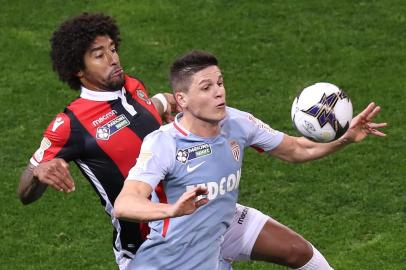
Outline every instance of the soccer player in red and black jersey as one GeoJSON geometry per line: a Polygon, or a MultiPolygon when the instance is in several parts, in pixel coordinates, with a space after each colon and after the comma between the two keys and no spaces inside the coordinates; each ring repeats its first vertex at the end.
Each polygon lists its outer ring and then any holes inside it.
{"type": "MultiPolygon", "coordinates": [[[[27,204],[37,200],[49,186],[61,191],[70,192],[76,188],[69,171],[68,162],[75,162],[98,194],[107,214],[111,216],[114,202],[120,191],[130,168],[134,165],[139,153],[142,140],[149,133],[159,128],[162,123],[160,115],[171,111],[166,99],[171,99],[172,95],[160,94],[150,99],[142,82],[125,74],[121,66],[117,52],[120,40],[118,28],[112,18],[101,14],[84,14],[64,22],[51,38],[51,56],[53,67],[62,81],[67,82],[72,89],[80,90],[80,96],[68,105],[63,112],[57,115],[45,131],[39,148],[31,158],[21,177],[18,193],[22,203],[27,204]]],[[[139,224],[111,219],[114,228],[113,243],[116,257],[119,264],[133,256],[143,239],[142,232],[139,224]]]]}
{"type": "MultiPolygon", "coordinates": [[[[51,40],[51,58],[54,69],[62,81],[67,83],[72,89],[80,90],[80,96],[66,107],[64,111],[56,116],[45,131],[39,148],[33,155],[21,176],[18,192],[21,201],[26,204],[36,201],[44,193],[48,186],[63,192],[72,192],[76,188],[69,170],[68,162],[75,162],[98,194],[107,214],[111,217],[113,228],[113,249],[120,269],[125,269],[142,242],[146,233],[139,224],[118,220],[112,215],[114,203],[122,188],[129,171],[133,167],[138,156],[143,138],[161,125],[161,115],[170,115],[171,107],[175,106],[173,96],[168,94],[159,94],[149,98],[144,85],[137,79],[126,75],[121,67],[117,51],[120,40],[118,27],[112,18],[104,15],[84,13],[66,21],[55,31],[51,40]]],[[[298,234],[255,209],[238,205],[235,212],[234,220],[224,238],[224,242],[233,249],[221,251],[227,261],[250,259],[264,260],[304,270],[313,269],[322,270],[330,268],[322,255],[309,243],[298,234]]],[[[162,195],[162,201],[165,202],[164,190],[160,189],[156,192],[162,195]]],[[[370,109],[373,115],[379,112],[378,107],[370,109]]]]}

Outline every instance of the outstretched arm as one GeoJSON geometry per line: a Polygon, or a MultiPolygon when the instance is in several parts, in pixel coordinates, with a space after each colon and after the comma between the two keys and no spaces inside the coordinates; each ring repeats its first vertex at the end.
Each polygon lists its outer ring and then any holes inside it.
{"type": "Polygon", "coordinates": [[[374,103],[370,103],[362,112],[352,119],[350,126],[346,133],[339,139],[329,143],[317,143],[309,140],[303,137],[295,137],[286,135],[280,145],[268,153],[273,156],[289,162],[298,163],[318,159],[341,149],[345,146],[351,143],[358,142],[364,139],[366,136],[371,135],[382,137],[387,135],[378,129],[387,127],[387,123],[373,123],[372,120],[380,111],[380,107],[374,103]]]}
{"type": "Polygon", "coordinates": [[[208,202],[208,199],[204,198],[196,201],[196,198],[200,195],[207,194],[207,189],[203,187],[199,187],[186,191],[178,200],[175,204],[154,203],[148,199],[152,191],[151,185],[140,181],[130,180],[126,180],[123,188],[116,200],[114,204],[114,216],[120,219],[122,219],[139,222],[146,222],[168,218],[192,214],[196,209],[208,202]]]}
{"type": "Polygon", "coordinates": [[[39,166],[33,166],[30,162],[21,175],[19,185],[17,191],[18,196],[23,204],[28,204],[33,202],[40,198],[45,191],[48,185],[59,191],[69,192],[74,191],[74,182],[69,171],[69,165],[62,159],[57,158],[37,165],[39,166]]]}

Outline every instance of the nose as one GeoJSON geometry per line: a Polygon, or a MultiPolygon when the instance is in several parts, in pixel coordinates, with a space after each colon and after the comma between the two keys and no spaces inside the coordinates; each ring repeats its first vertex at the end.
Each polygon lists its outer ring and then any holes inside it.
{"type": "Polygon", "coordinates": [[[119,62],[119,58],[117,53],[115,52],[108,51],[108,53],[106,53],[106,57],[109,64],[112,65],[117,65],[119,62]]]}
{"type": "Polygon", "coordinates": [[[224,86],[218,86],[217,84],[216,91],[215,93],[217,98],[221,98],[225,96],[225,90],[224,86]]]}

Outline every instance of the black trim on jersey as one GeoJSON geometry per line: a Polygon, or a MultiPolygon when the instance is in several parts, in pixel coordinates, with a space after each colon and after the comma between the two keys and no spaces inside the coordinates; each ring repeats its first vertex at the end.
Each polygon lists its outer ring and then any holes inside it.
{"type": "MultiPolygon", "coordinates": [[[[115,199],[121,191],[123,185],[117,186],[115,182],[111,181],[111,179],[122,179],[122,183],[124,183],[124,178],[121,173],[119,168],[111,158],[101,149],[97,143],[96,138],[92,136],[69,109],[65,109],[65,112],[71,120],[71,135],[69,139],[70,143],[80,144],[81,149],[81,153],[79,157],[83,162],[87,164],[106,192],[108,198],[113,206],[115,199]],[[93,169],[92,166],[97,167],[97,171],[93,169]],[[105,179],[107,174],[109,179],[105,179]],[[105,163],[101,161],[107,161],[105,163]]],[[[104,198],[102,198],[91,180],[83,170],[79,167],[82,172],[88,179],[99,196],[103,205],[105,205],[104,198]]]]}
{"type": "Polygon", "coordinates": [[[157,119],[153,116],[151,112],[135,100],[132,96],[130,92],[126,91],[125,97],[127,101],[135,110],[137,114],[133,116],[127,111],[122,107],[120,99],[116,100],[109,101],[111,108],[117,111],[118,115],[123,114],[130,119],[130,126],[128,126],[141,140],[145,139],[143,138],[152,132],[160,128],[160,124],[157,119]]]}
{"type": "MultiPolygon", "coordinates": [[[[118,167],[104,151],[98,146],[95,138],[88,133],[88,132],[69,109],[65,109],[65,113],[71,119],[71,134],[66,144],[64,145],[74,145],[75,148],[78,148],[78,152],[81,152],[80,159],[87,164],[95,164],[99,163],[98,169],[94,170],[88,165],[89,168],[103,187],[112,206],[114,205],[114,202],[122,188],[125,180],[118,167]],[[90,149],[94,149],[92,153],[85,151],[84,142],[97,144],[95,146],[91,146],[90,149]],[[106,161],[106,160],[110,161],[107,167],[101,160],[106,161]],[[117,180],[121,179],[121,184],[119,187],[117,180]],[[106,179],[106,175],[109,175],[108,179],[106,179]],[[111,181],[111,179],[115,179],[115,181],[111,181]]],[[[120,240],[122,248],[123,249],[135,254],[139,247],[143,242],[140,229],[140,225],[137,223],[123,221],[119,220],[120,226],[120,240]]],[[[73,160],[91,185],[100,199],[102,205],[106,207],[106,202],[99,192],[93,181],[77,162],[76,160],[77,156],[75,156],[73,160]]],[[[113,237],[112,241],[114,249],[118,250],[115,244],[118,234],[117,230],[113,226],[113,237]]],[[[66,158],[71,155],[63,147],[57,156],[66,158]]],[[[71,161],[71,159],[66,161],[71,161]]]]}

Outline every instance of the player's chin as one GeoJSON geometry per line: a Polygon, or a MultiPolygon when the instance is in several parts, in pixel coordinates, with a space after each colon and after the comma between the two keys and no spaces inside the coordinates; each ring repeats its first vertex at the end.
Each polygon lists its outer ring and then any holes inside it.
{"type": "Polygon", "coordinates": [[[223,117],[220,119],[224,118],[226,113],[226,108],[225,104],[217,106],[216,106],[215,110],[217,115],[220,115],[218,116],[223,117]]]}
{"type": "Polygon", "coordinates": [[[121,90],[125,83],[124,77],[116,76],[117,77],[113,77],[109,83],[109,89],[113,89],[111,90],[114,91],[121,90]]]}

